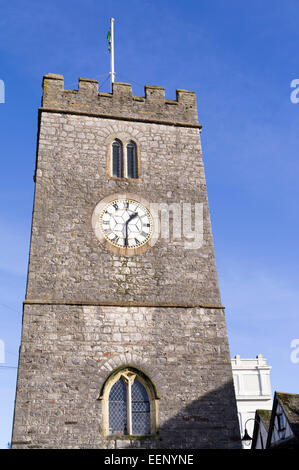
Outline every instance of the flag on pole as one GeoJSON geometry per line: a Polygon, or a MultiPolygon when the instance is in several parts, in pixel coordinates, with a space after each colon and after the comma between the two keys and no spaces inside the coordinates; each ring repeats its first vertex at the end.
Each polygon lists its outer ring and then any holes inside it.
{"type": "Polygon", "coordinates": [[[107,34],[108,46],[108,50],[111,54],[111,30],[110,28],[107,34]]]}

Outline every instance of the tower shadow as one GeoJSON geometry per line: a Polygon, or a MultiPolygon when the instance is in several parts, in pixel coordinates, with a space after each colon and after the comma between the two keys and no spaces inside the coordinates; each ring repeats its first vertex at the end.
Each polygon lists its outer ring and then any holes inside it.
{"type": "MultiPolygon", "coordinates": [[[[158,432],[155,436],[145,437],[145,436],[135,440],[123,439],[116,442],[116,448],[171,449],[241,449],[241,442],[240,433],[237,415],[237,410],[232,380],[223,386],[207,393],[198,399],[182,407],[180,411],[160,425],[158,432]]],[[[163,402],[161,402],[160,410],[160,414],[163,414],[163,402]]],[[[165,403],[167,403],[167,397],[164,397],[165,403]]]]}

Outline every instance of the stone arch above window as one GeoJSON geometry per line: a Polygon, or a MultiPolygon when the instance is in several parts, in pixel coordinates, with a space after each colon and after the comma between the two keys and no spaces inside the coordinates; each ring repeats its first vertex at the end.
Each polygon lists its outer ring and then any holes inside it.
{"type": "Polygon", "coordinates": [[[114,371],[107,379],[102,389],[100,397],[103,407],[103,429],[105,435],[116,436],[124,435],[129,436],[131,435],[136,436],[153,435],[157,432],[158,420],[158,398],[155,387],[148,376],[141,371],[133,367],[127,367],[114,371]]]}

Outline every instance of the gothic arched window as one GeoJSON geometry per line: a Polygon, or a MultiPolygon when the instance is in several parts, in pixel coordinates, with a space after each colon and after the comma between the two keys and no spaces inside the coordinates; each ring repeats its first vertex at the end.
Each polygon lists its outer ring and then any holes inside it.
{"type": "Polygon", "coordinates": [[[109,396],[109,434],[127,434],[127,388],[125,383],[121,378],[112,386],[109,396]]]}
{"type": "Polygon", "coordinates": [[[132,425],[132,435],[141,435],[150,434],[150,404],[147,392],[145,388],[139,380],[136,377],[131,386],[131,409],[132,417],[131,415],[132,425]]]}
{"type": "Polygon", "coordinates": [[[157,418],[157,396],[154,387],[145,375],[132,368],[128,368],[121,371],[116,374],[113,374],[113,378],[107,380],[103,390],[103,395],[99,398],[103,398],[104,412],[104,433],[108,435],[136,435],[148,435],[156,432],[157,418]]]}
{"type": "Polygon", "coordinates": [[[122,144],[119,140],[115,140],[112,144],[112,176],[117,177],[123,177],[123,157],[122,144]]]}
{"type": "Polygon", "coordinates": [[[132,141],[130,141],[127,145],[127,177],[130,178],[138,178],[138,170],[137,151],[136,144],[132,141]]]}

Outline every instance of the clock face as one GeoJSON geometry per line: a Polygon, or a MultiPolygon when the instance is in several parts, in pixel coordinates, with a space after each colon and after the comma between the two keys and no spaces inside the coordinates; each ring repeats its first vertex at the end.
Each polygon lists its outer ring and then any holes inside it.
{"type": "Polygon", "coordinates": [[[123,199],[116,199],[108,203],[99,215],[99,221],[100,229],[103,234],[105,239],[111,244],[116,247],[124,249],[134,249],[145,245],[150,240],[153,230],[153,222],[152,217],[149,211],[144,205],[137,201],[129,198],[125,198],[123,199]]]}

